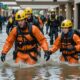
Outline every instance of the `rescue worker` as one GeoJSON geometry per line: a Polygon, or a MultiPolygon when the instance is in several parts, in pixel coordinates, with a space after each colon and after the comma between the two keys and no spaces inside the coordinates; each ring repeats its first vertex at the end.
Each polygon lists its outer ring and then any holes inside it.
{"type": "Polygon", "coordinates": [[[44,11],[42,9],[39,14],[40,14],[40,19],[42,20],[43,24],[45,23],[46,19],[46,17],[44,15],[44,11]]]}
{"type": "Polygon", "coordinates": [[[45,21],[46,25],[46,34],[48,34],[49,25],[48,24],[48,20],[50,15],[49,12],[48,12],[46,16],[46,23],[45,21]]]}
{"type": "Polygon", "coordinates": [[[8,37],[7,38],[2,51],[1,56],[1,61],[3,61],[4,63],[6,55],[11,48],[14,42],[16,42],[16,53],[17,53],[15,62],[17,63],[21,61],[23,61],[29,64],[35,64],[37,61],[37,47],[36,43],[37,45],[36,39],[38,41],[40,45],[43,49],[45,52],[46,53],[48,53],[48,44],[45,37],[43,35],[38,28],[34,25],[31,26],[33,27],[29,26],[28,23],[25,21],[26,17],[25,12],[22,10],[20,10],[16,13],[15,18],[17,20],[18,24],[18,26],[13,28],[8,37]],[[30,29],[32,28],[32,32],[30,32],[30,29]]]}
{"type": "Polygon", "coordinates": [[[17,21],[15,19],[15,15],[17,11],[18,10],[12,10],[12,15],[9,17],[8,22],[6,29],[6,32],[9,36],[10,31],[14,28],[13,27],[17,25],[17,21]]]}
{"type": "Polygon", "coordinates": [[[40,18],[42,22],[42,24],[43,24],[41,29],[44,34],[43,29],[44,25],[46,21],[46,16],[45,18],[44,11],[42,9],[39,14],[40,14],[40,18]]]}
{"type": "Polygon", "coordinates": [[[32,8],[28,7],[26,8],[24,9],[26,10],[24,10],[26,14],[26,21],[31,24],[35,25],[39,28],[42,33],[43,33],[42,28],[43,24],[40,18],[38,16],[38,18],[33,15],[33,11],[32,8]]]}
{"type": "Polygon", "coordinates": [[[56,20],[56,15],[54,10],[52,8],[50,14],[51,14],[49,19],[48,20],[48,24],[50,27],[49,35],[50,37],[50,45],[54,44],[53,43],[53,36],[55,36],[55,40],[57,38],[58,34],[58,29],[59,23],[57,19],[56,20]]]}
{"type": "Polygon", "coordinates": [[[73,26],[71,20],[66,19],[66,20],[63,21],[61,25],[62,32],[60,36],[58,36],[58,37],[55,41],[52,47],[51,49],[50,47],[50,53],[45,55],[46,58],[47,56],[48,60],[50,58],[50,54],[54,53],[55,52],[59,49],[61,49],[59,50],[63,53],[62,54],[60,58],[60,59],[63,63],[65,61],[71,63],[78,63],[79,61],[78,55],[77,51],[80,51],[80,37],[76,34],[72,28],[73,28],[73,26]]]}

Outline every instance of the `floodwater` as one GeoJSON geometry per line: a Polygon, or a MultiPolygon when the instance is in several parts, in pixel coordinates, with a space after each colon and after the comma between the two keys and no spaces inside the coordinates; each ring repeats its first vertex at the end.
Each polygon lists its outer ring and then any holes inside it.
{"type": "MultiPolygon", "coordinates": [[[[19,66],[13,66],[13,64],[15,64],[12,59],[12,49],[11,49],[6,57],[6,62],[2,63],[0,60],[0,80],[80,80],[80,64],[76,65],[72,65],[65,63],[60,63],[59,61],[59,57],[61,53],[58,51],[53,55],[51,57],[50,61],[46,62],[43,57],[44,53],[42,51],[42,55],[41,59],[39,59],[38,63],[36,65],[30,66],[24,63],[25,64],[21,63],[17,65],[19,66]]],[[[3,26],[3,30],[1,34],[0,32],[0,52],[1,52],[3,45],[3,44],[5,41],[7,34],[6,36],[5,30],[5,26],[3,26]]],[[[46,36],[47,38],[49,37],[47,36],[46,36]]]]}

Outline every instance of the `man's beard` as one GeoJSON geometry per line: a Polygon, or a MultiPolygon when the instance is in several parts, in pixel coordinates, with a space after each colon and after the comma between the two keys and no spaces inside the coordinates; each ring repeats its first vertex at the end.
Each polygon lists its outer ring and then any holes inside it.
{"type": "Polygon", "coordinates": [[[27,21],[23,26],[19,25],[19,28],[23,30],[25,30],[27,27],[27,21]]]}

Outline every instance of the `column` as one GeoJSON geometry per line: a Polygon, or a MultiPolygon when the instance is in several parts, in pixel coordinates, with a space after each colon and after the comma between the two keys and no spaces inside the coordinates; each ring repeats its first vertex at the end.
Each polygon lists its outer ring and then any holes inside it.
{"type": "Polygon", "coordinates": [[[72,10],[71,3],[67,3],[65,6],[66,16],[67,19],[71,19],[71,14],[72,10]]]}
{"type": "Polygon", "coordinates": [[[74,28],[77,29],[78,25],[78,7],[76,3],[74,3],[74,28]]]}
{"type": "Polygon", "coordinates": [[[59,15],[63,15],[65,18],[65,5],[60,5],[59,8],[59,15]]]}

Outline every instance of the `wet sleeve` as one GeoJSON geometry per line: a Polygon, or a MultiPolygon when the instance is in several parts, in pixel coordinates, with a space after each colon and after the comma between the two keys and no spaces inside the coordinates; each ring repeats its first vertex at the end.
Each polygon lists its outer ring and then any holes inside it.
{"type": "Polygon", "coordinates": [[[4,44],[2,52],[6,54],[7,54],[7,52],[11,49],[16,38],[16,34],[17,34],[16,28],[13,28],[13,29],[10,33],[6,40],[5,44],[4,44]]]}
{"type": "Polygon", "coordinates": [[[40,30],[35,26],[32,27],[32,32],[35,37],[39,43],[41,47],[42,47],[44,51],[48,50],[48,44],[46,39],[40,30]]]}
{"type": "Polygon", "coordinates": [[[78,35],[74,34],[73,37],[74,42],[76,43],[75,47],[77,51],[80,51],[80,37],[78,35]]]}
{"type": "Polygon", "coordinates": [[[51,49],[50,47],[50,51],[54,53],[55,52],[60,48],[60,36],[58,36],[53,45],[51,49]]]}
{"type": "Polygon", "coordinates": [[[39,22],[41,27],[43,27],[43,23],[41,19],[39,17],[39,22]]]}

